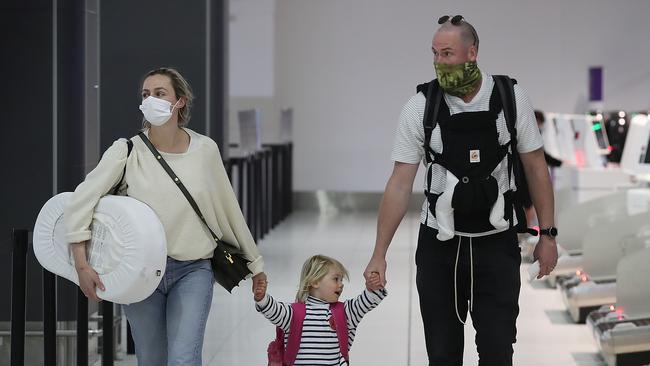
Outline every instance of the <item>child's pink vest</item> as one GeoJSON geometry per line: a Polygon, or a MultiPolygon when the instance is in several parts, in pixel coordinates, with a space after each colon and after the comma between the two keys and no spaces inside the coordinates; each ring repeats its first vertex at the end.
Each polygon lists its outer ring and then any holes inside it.
{"type": "MultiPolygon", "coordinates": [[[[269,366],[293,366],[299,350],[303,324],[306,314],[306,307],[304,303],[291,303],[293,313],[286,348],[284,346],[284,331],[280,328],[276,326],[276,339],[269,344],[267,352],[268,356],[269,366]]],[[[349,363],[348,344],[348,333],[347,322],[345,314],[344,305],[342,302],[330,303],[330,309],[336,325],[336,330],[341,352],[346,361],[349,363]]]]}

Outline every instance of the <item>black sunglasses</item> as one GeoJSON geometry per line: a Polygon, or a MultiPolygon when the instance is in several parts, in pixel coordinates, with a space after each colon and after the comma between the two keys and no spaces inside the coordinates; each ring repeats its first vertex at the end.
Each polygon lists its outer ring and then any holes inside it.
{"type": "MultiPolygon", "coordinates": [[[[447,22],[448,20],[453,26],[458,26],[464,21],[464,17],[461,15],[456,15],[452,17],[450,21],[450,15],[446,15],[441,17],[438,20],[438,24],[443,24],[447,22]]],[[[478,40],[478,37],[473,27],[474,26],[469,26],[470,30],[472,34],[473,40],[474,38],[473,44],[476,45],[478,40]]]]}
{"type": "MultiPolygon", "coordinates": [[[[451,24],[454,25],[459,25],[464,18],[462,15],[457,15],[453,17],[451,17],[451,24]]],[[[440,17],[438,20],[438,24],[443,24],[450,20],[450,16],[448,15],[447,15],[440,17]]]]}

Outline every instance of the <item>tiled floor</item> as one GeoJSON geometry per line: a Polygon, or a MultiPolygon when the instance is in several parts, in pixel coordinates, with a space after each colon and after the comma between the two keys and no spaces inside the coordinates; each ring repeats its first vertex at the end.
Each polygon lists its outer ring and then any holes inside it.
{"type": "MultiPolygon", "coordinates": [[[[364,282],[362,274],[374,246],[376,213],[334,213],[327,215],[308,212],[295,212],[258,244],[266,260],[266,272],[269,278],[269,292],[278,299],[288,301],[293,299],[302,263],[310,255],[320,253],[339,258],[350,271],[351,279],[346,285],[343,298],[354,296],[362,290],[364,282]]],[[[359,327],[351,355],[353,365],[427,365],[422,326],[414,281],[414,252],[417,238],[418,214],[409,214],[402,223],[392,243],[388,258],[388,285],[389,295],[377,309],[368,314],[359,327]]],[[[573,325],[565,311],[558,290],[546,288],[539,283],[531,284],[526,280],[526,263],[521,267],[522,281],[520,300],[521,311],[518,322],[518,342],[515,346],[514,364],[530,366],[600,366],[605,365],[585,325],[573,325]]],[[[274,336],[274,327],[255,311],[249,281],[231,295],[217,286],[208,323],[203,352],[204,365],[216,366],[225,365],[258,366],[266,365],[266,347],[274,336]]],[[[468,324],[466,328],[465,365],[476,365],[478,359],[474,345],[474,329],[468,324]]],[[[115,365],[137,365],[134,357],[129,355],[115,365]]]]}

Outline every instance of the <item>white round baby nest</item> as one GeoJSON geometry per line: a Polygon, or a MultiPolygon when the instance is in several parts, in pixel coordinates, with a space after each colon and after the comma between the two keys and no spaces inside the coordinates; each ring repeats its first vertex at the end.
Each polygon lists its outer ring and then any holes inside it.
{"type": "MultiPolygon", "coordinates": [[[[166,239],[164,229],[157,216],[149,206],[131,197],[109,195],[100,199],[95,209],[91,226],[92,237],[87,247],[88,262],[98,274],[105,287],[106,291],[96,290],[97,296],[102,299],[121,304],[128,304],[140,301],[148,297],[157,287],[165,271],[167,258],[166,239]]],[[[72,192],[64,192],[53,197],[45,203],[39,214],[34,228],[33,245],[36,257],[42,266],[49,271],[67,279],[78,285],[79,281],[69,244],[65,238],[64,210],[72,192]]]]}

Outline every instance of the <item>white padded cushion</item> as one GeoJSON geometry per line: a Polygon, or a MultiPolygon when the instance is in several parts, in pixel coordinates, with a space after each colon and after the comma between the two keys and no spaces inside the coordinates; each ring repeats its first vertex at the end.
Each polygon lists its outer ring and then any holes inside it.
{"type": "MultiPolygon", "coordinates": [[[[166,238],[163,226],[154,211],[145,204],[131,197],[109,195],[100,199],[95,209],[91,226],[92,237],[87,248],[88,263],[98,274],[106,289],[106,291],[96,290],[97,296],[102,299],[121,304],[129,304],[143,300],[153,293],[165,272],[167,256],[166,238]]],[[[39,213],[34,230],[33,246],[36,257],[42,266],[49,271],[67,279],[78,285],[79,281],[69,244],[65,239],[64,210],[72,192],[64,192],[49,199],[39,213]]]]}

